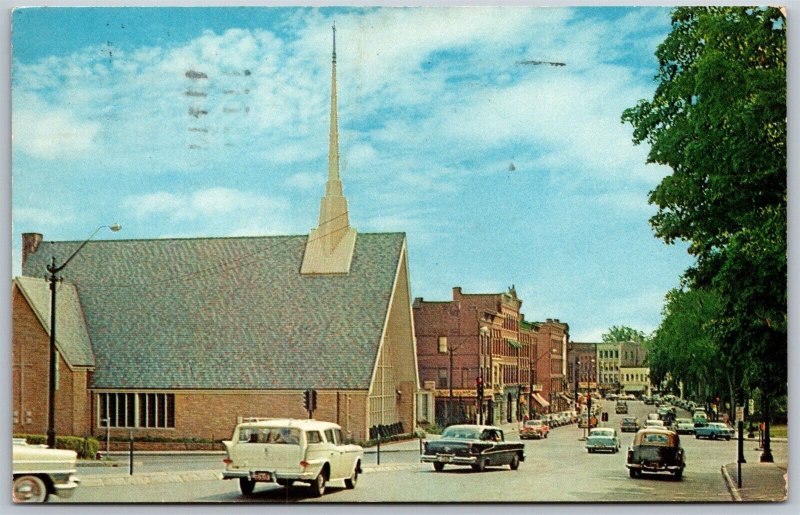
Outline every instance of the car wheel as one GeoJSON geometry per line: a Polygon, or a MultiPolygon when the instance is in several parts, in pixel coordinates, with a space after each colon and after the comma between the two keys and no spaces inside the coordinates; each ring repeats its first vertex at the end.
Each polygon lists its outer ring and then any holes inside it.
{"type": "Polygon", "coordinates": [[[324,494],[326,486],[326,478],[325,469],[318,474],[311,484],[312,492],[313,497],[320,497],[324,494]]]}
{"type": "Polygon", "coordinates": [[[249,495],[253,493],[256,481],[245,478],[239,478],[239,485],[241,492],[245,495],[249,495]]]}
{"type": "Polygon", "coordinates": [[[731,439],[731,437],[730,436],[726,436],[726,441],[730,441],[731,439]]]}
{"type": "Polygon", "coordinates": [[[635,469],[629,469],[629,474],[630,478],[637,478],[639,475],[639,471],[635,469]]]}
{"type": "Polygon", "coordinates": [[[674,473],[674,479],[680,481],[682,478],[683,469],[680,469],[674,473]]]}
{"type": "Polygon", "coordinates": [[[509,465],[510,465],[511,470],[517,470],[519,467],[520,463],[520,459],[518,454],[514,454],[511,461],[509,465]]]}
{"type": "Polygon", "coordinates": [[[695,434],[696,439],[700,439],[700,435],[699,434],[695,434]]]}
{"type": "Polygon", "coordinates": [[[485,469],[485,461],[483,460],[478,460],[476,463],[471,465],[471,467],[474,471],[479,472],[483,472],[485,469]]]}
{"type": "Polygon", "coordinates": [[[38,503],[45,502],[49,496],[46,485],[42,479],[36,476],[29,475],[19,477],[13,481],[13,501],[17,503],[29,502],[32,503],[38,503]]]}
{"type": "Polygon", "coordinates": [[[352,474],[350,478],[345,479],[345,487],[348,489],[354,489],[357,483],[358,479],[358,475],[359,463],[356,463],[355,467],[352,474]]]}
{"type": "Polygon", "coordinates": [[[434,470],[437,472],[441,472],[444,468],[444,463],[436,462],[434,462],[433,465],[434,470]]]}

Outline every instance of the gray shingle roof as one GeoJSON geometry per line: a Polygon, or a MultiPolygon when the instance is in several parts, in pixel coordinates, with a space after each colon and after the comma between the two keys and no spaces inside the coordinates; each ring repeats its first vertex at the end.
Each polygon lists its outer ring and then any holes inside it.
{"type": "MultiPolygon", "coordinates": [[[[56,297],[57,306],[56,313],[56,346],[63,357],[70,366],[94,366],[94,359],[91,343],[76,289],[73,285],[63,282],[57,284],[56,297]]],[[[51,302],[51,295],[49,282],[43,279],[28,277],[17,277],[15,283],[25,297],[48,335],[50,334],[51,302]]]]}
{"type": "MultiPolygon", "coordinates": [[[[358,234],[350,273],[342,275],[304,276],[299,273],[307,236],[100,241],[89,242],[61,274],[77,287],[97,361],[92,385],[96,388],[240,389],[368,388],[405,237],[404,233],[358,234]]],[[[36,253],[29,255],[23,269],[23,275],[41,276],[53,254],[60,264],[80,242],[43,242],[36,253]]]]}

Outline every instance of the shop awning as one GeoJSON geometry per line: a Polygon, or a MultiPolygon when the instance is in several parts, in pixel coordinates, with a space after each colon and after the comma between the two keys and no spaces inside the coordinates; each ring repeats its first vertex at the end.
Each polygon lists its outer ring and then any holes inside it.
{"type": "Polygon", "coordinates": [[[574,399],[567,395],[562,392],[560,392],[559,395],[565,400],[569,402],[574,402],[574,399]]]}
{"type": "Polygon", "coordinates": [[[536,402],[544,408],[548,408],[550,407],[550,403],[543,398],[542,396],[537,393],[533,393],[533,397],[536,402]]]}
{"type": "Polygon", "coordinates": [[[507,341],[509,345],[513,348],[517,348],[518,349],[522,347],[521,343],[517,341],[512,339],[508,339],[507,341]]]}

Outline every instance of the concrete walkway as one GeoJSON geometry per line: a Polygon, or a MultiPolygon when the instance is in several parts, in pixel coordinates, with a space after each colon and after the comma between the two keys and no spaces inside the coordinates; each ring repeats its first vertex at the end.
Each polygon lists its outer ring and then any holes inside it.
{"type": "Polygon", "coordinates": [[[723,477],[734,501],[741,502],[781,502],[787,500],[788,490],[788,463],[742,463],[742,487],[738,489],[738,464],[734,462],[720,467],[723,477]]]}

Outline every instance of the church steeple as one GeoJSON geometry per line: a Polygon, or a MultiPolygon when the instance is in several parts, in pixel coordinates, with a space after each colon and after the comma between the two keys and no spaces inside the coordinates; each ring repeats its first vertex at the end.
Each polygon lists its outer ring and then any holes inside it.
{"type": "Polygon", "coordinates": [[[356,238],[356,230],[350,226],[347,200],[344,196],[339,167],[338,126],[338,118],[336,76],[336,31],[334,23],[333,32],[330,127],[329,142],[328,177],[324,195],[321,201],[318,226],[310,232],[301,269],[302,274],[317,274],[348,273],[356,238]]]}

